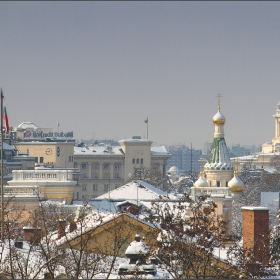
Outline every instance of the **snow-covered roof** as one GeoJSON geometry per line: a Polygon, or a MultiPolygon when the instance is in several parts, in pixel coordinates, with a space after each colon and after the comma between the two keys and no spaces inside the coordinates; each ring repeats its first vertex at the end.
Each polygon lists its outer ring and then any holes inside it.
{"type": "Polygon", "coordinates": [[[18,127],[23,129],[30,128],[34,129],[35,131],[37,128],[37,126],[32,122],[23,122],[19,125],[18,126],[18,127]]]}
{"type": "Polygon", "coordinates": [[[89,146],[91,147],[85,146],[82,147],[74,146],[74,155],[123,155],[123,153],[121,151],[121,147],[119,146],[99,146],[95,145],[97,146],[89,146]]]}
{"type": "Polygon", "coordinates": [[[130,244],[127,248],[125,252],[126,255],[131,255],[144,254],[148,254],[150,251],[146,243],[142,241],[136,242],[138,241],[134,241],[130,243],[130,244]]]}
{"type": "MultiPolygon", "coordinates": [[[[77,221],[76,223],[77,225],[77,229],[71,232],[69,230],[69,225],[65,228],[66,235],[57,240],[57,245],[59,246],[74,239],[82,234],[86,233],[121,216],[124,215],[128,216],[136,220],[136,216],[132,214],[127,212],[123,213],[107,213],[95,212],[94,210],[94,212],[88,215],[81,221],[77,221]]],[[[150,227],[154,228],[156,227],[152,224],[137,217],[137,221],[150,226],[150,227]]],[[[58,235],[54,234],[52,238],[56,239],[58,235]]]]}
{"type": "Polygon", "coordinates": [[[230,159],[233,160],[238,159],[241,160],[257,160],[258,156],[259,155],[244,155],[246,156],[234,157],[230,159]]]}
{"type": "Polygon", "coordinates": [[[136,138],[130,138],[121,140],[118,142],[125,142],[123,143],[128,142],[143,142],[152,143],[152,141],[147,139],[143,139],[139,137],[134,137],[136,138]]]}
{"type": "MultiPolygon", "coordinates": [[[[3,150],[9,150],[12,151],[10,150],[15,151],[18,150],[14,147],[4,142],[3,143],[3,150]]],[[[1,140],[0,142],[1,144],[1,140]]]]}
{"type": "Polygon", "coordinates": [[[247,210],[256,211],[260,211],[267,210],[268,212],[269,208],[260,206],[244,206],[240,208],[243,210],[247,210]]]}
{"type": "MultiPolygon", "coordinates": [[[[165,198],[167,193],[143,181],[137,180],[136,180],[104,194],[94,199],[98,200],[102,200],[104,199],[111,200],[116,200],[120,201],[125,200],[144,200],[142,201],[156,200],[160,198],[160,196],[165,198]]],[[[169,198],[172,199],[176,199],[178,198],[171,194],[168,194],[169,198]]]]}
{"type": "MultiPolygon", "coordinates": [[[[113,146],[107,145],[102,146],[97,145],[93,146],[85,146],[81,147],[75,146],[74,149],[74,155],[124,155],[122,151],[121,146],[113,146]]],[[[151,149],[151,155],[171,155],[170,151],[164,146],[152,146],[151,149]]],[[[140,139],[132,139],[135,140],[142,140],[140,139]]]]}
{"type": "Polygon", "coordinates": [[[169,154],[171,155],[170,151],[164,146],[152,146],[151,149],[151,154],[154,155],[164,155],[169,154]]]}

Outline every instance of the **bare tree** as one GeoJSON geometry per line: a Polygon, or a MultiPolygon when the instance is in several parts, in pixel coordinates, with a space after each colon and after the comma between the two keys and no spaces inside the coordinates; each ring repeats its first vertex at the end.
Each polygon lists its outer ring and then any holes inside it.
{"type": "Polygon", "coordinates": [[[153,203],[152,208],[148,213],[149,218],[151,222],[157,225],[161,232],[158,239],[158,248],[154,253],[158,260],[161,266],[165,267],[175,279],[184,278],[184,279],[195,278],[202,278],[213,277],[218,279],[234,275],[238,278],[240,273],[236,268],[223,264],[213,256],[213,252],[216,246],[222,246],[225,239],[226,225],[221,216],[215,215],[216,204],[205,196],[200,196],[196,202],[191,199],[186,194],[182,199],[175,203],[165,202],[157,202],[153,203]]]}

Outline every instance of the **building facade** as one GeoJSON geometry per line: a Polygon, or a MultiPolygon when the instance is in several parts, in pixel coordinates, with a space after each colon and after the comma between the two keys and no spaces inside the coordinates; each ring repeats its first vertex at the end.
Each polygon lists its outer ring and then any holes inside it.
{"type": "Polygon", "coordinates": [[[167,165],[167,169],[172,168],[170,167],[175,166],[180,169],[183,173],[187,172],[198,171],[200,170],[200,161],[199,161],[202,156],[202,151],[200,150],[190,148],[185,146],[186,145],[180,145],[182,146],[173,147],[169,147],[170,153],[171,151],[172,156],[168,161],[167,165]]]}
{"type": "Polygon", "coordinates": [[[102,144],[91,146],[74,146],[74,167],[79,169],[84,174],[79,178],[79,183],[81,186],[81,192],[76,194],[75,199],[87,199],[94,198],[123,185],[132,179],[135,172],[141,173],[143,169],[157,172],[162,179],[166,174],[166,169],[167,161],[171,156],[170,152],[164,146],[156,147],[152,147],[152,141],[138,137],[134,137],[132,138],[119,141],[120,146],[113,146],[102,144]]]}
{"type": "Polygon", "coordinates": [[[275,120],[275,137],[269,142],[267,142],[262,145],[262,149],[261,152],[255,153],[254,155],[250,155],[238,157],[236,157],[232,159],[236,164],[238,166],[239,170],[246,169],[255,169],[270,168],[268,169],[274,168],[272,164],[271,159],[276,156],[280,156],[280,102],[278,102],[276,112],[273,116],[275,120]]]}

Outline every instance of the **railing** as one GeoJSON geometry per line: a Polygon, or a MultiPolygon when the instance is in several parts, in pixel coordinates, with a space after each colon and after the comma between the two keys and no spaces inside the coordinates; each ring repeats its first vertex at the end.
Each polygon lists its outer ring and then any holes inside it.
{"type": "Polygon", "coordinates": [[[4,194],[7,196],[19,195],[22,196],[26,195],[27,196],[38,196],[42,194],[43,190],[42,188],[22,186],[16,186],[18,187],[10,186],[4,186],[3,191],[4,189],[4,194]]]}
{"type": "Polygon", "coordinates": [[[231,189],[226,187],[212,188],[214,187],[192,187],[191,190],[191,196],[196,196],[204,194],[206,195],[217,194],[222,194],[226,196],[231,196],[231,189]]]}
{"type": "Polygon", "coordinates": [[[13,181],[17,181],[30,180],[37,181],[39,180],[44,181],[48,180],[49,181],[72,181],[73,179],[73,171],[71,170],[13,170],[13,181]]]}

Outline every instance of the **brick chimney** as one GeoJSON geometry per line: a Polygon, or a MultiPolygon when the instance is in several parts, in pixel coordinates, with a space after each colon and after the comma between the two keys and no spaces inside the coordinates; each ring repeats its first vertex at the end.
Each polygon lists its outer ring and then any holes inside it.
{"type": "Polygon", "coordinates": [[[65,236],[66,220],[64,220],[60,219],[59,221],[58,219],[58,235],[57,239],[60,239],[61,237],[65,236]]]}
{"type": "Polygon", "coordinates": [[[23,227],[23,240],[30,243],[31,244],[38,245],[41,238],[42,232],[40,227],[34,228],[36,227],[23,227]]]}
{"type": "Polygon", "coordinates": [[[269,261],[269,209],[265,207],[245,206],[241,207],[243,212],[243,248],[254,248],[254,257],[264,265],[267,265],[269,261]]]}

